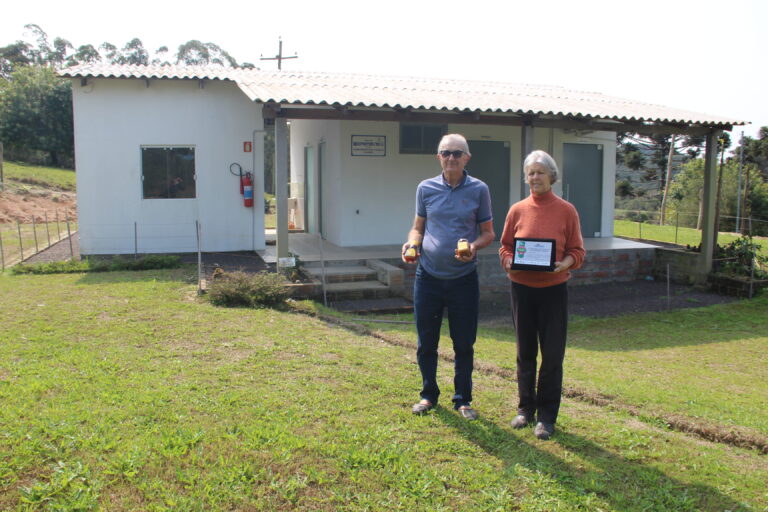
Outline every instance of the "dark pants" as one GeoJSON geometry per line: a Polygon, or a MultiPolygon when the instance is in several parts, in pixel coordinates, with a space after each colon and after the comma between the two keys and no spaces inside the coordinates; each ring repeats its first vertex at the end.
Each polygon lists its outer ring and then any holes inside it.
{"type": "Polygon", "coordinates": [[[436,376],[438,361],[438,347],[444,307],[448,310],[449,329],[455,355],[455,372],[454,381],[455,393],[453,400],[455,408],[470,404],[472,397],[473,346],[476,338],[479,302],[479,288],[477,271],[456,279],[439,279],[430,275],[419,266],[416,273],[414,288],[414,307],[418,336],[417,359],[423,381],[423,386],[420,394],[421,398],[437,404],[440,393],[436,376]]]}
{"type": "Polygon", "coordinates": [[[543,288],[533,288],[512,282],[511,293],[512,314],[517,338],[517,373],[519,397],[518,413],[542,422],[556,423],[562,392],[563,364],[566,343],[568,314],[567,309],[567,283],[543,288]],[[541,350],[541,364],[536,385],[536,366],[539,346],[541,350]]]}

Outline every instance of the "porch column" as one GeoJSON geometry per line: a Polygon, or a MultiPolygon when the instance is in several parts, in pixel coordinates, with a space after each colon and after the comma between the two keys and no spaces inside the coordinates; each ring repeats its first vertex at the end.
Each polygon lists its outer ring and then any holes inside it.
{"type": "Polygon", "coordinates": [[[526,118],[521,129],[521,147],[520,176],[520,199],[522,200],[528,196],[528,191],[526,185],[526,181],[523,166],[525,159],[533,150],[533,128],[531,119],[526,118]]]}
{"type": "Polygon", "coordinates": [[[713,256],[713,251],[715,243],[715,223],[717,180],[717,151],[718,139],[721,132],[713,129],[706,137],[704,181],[702,200],[702,230],[701,253],[699,259],[699,270],[704,281],[704,276],[712,270],[713,256]]]}
{"type": "Polygon", "coordinates": [[[275,120],[275,186],[276,208],[276,236],[277,266],[280,267],[280,258],[288,257],[289,253],[288,238],[288,207],[287,203],[288,193],[288,136],[287,119],[283,117],[277,117],[275,120]]]}

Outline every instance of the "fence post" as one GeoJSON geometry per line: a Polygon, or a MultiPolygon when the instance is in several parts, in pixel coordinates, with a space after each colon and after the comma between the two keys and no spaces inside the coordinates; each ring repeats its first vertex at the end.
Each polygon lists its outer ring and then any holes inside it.
{"type": "Polygon", "coordinates": [[[678,242],[678,238],[679,220],[679,211],[676,211],[675,230],[675,244],[679,243],[678,242]]]}
{"type": "Polygon", "coordinates": [[[47,247],[51,246],[50,236],[49,223],[47,217],[47,211],[44,211],[45,224],[46,228],[47,242],[47,247]]]}
{"type": "Polygon", "coordinates": [[[70,226],[68,215],[68,212],[65,211],[65,215],[67,228],[68,239],[69,243],[70,253],[71,259],[74,260],[74,255],[72,242],[70,226]]]}
{"type": "Polygon", "coordinates": [[[61,233],[59,223],[58,210],[55,210],[55,214],[57,230],[57,240],[61,241],[61,233]]]}
{"type": "Polygon", "coordinates": [[[198,259],[198,295],[203,295],[202,280],[202,269],[201,246],[201,229],[200,224],[198,219],[195,223],[196,229],[196,236],[198,259]]]}
{"type": "Polygon", "coordinates": [[[638,238],[641,239],[642,239],[642,222],[638,221],[639,234],[638,238]]]}
{"type": "Polygon", "coordinates": [[[20,254],[20,260],[22,263],[24,259],[23,248],[22,237],[20,223],[21,222],[17,221],[17,228],[19,240],[20,254]]]}
{"type": "Polygon", "coordinates": [[[137,223],[135,220],[134,225],[134,260],[138,259],[138,238],[137,227],[137,223]]]}
{"type": "Polygon", "coordinates": [[[33,237],[35,245],[35,254],[39,253],[38,242],[36,232],[36,224],[34,214],[32,217],[33,237]]]}
{"type": "Polygon", "coordinates": [[[4,180],[3,161],[4,159],[3,144],[4,143],[0,142],[0,191],[4,191],[4,180]]]}
{"type": "Polygon", "coordinates": [[[4,273],[5,265],[4,256],[4,252],[2,238],[2,231],[0,231],[0,268],[4,273]]]}

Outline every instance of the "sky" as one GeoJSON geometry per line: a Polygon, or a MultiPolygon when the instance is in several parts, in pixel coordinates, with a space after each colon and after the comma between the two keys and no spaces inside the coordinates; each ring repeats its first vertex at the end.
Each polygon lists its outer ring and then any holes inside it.
{"type": "Polygon", "coordinates": [[[752,122],[734,129],[730,137],[756,136],[760,126],[768,126],[768,68],[759,29],[768,27],[768,3],[763,0],[646,0],[641,2],[590,0],[480,0],[460,2],[452,0],[318,1],[295,0],[238,2],[227,0],[203,3],[172,0],[134,0],[122,3],[85,0],[74,2],[39,0],[32,2],[6,2],[0,20],[0,47],[30,37],[25,24],[36,23],[53,39],[60,36],[75,45],[110,43],[120,47],[137,36],[150,51],[165,45],[173,52],[181,44],[191,39],[215,43],[240,62],[250,62],[263,69],[276,69],[276,62],[258,59],[277,55],[279,38],[283,39],[283,55],[298,55],[298,59],[283,61],[282,70],[368,73],[399,76],[472,79],[562,86],[752,122]]]}

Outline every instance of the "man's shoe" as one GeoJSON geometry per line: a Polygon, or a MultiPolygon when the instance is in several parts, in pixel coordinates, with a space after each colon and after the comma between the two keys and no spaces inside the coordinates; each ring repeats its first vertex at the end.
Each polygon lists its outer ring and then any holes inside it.
{"type": "Polygon", "coordinates": [[[548,440],[554,433],[554,424],[552,423],[538,422],[534,429],[534,434],[538,439],[543,440],[548,440]]]}
{"type": "Polygon", "coordinates": [[[462,417],[470,421],[476,420],[479,414],[471,406],[467,405],[462,405],[464,406],[460,406],[458,410],[462,417]]]}
{"type": "Polygon", "coordinates": [[[532,423],[532,419],[522,414],[518,414],[512,421],[511,424],[512,428],[519,429],[525,428],[527,426],[532,423]]]}
{"type": "Polygon", "coordinates": [[[425,399],[422,399],[417,403],[412,406],[412,414],[424,414],[430,410],[435,406],[431,402],[425,399]]]}

